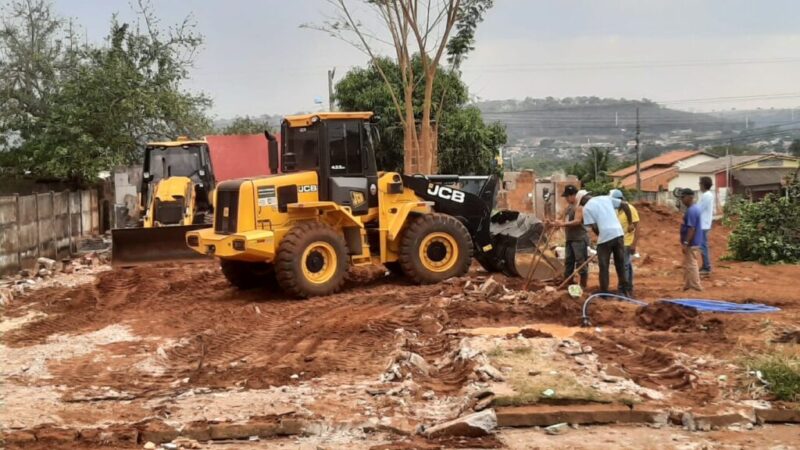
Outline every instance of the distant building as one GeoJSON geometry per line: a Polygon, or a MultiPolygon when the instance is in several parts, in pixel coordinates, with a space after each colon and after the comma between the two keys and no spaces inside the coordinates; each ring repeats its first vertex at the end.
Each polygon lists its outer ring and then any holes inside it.
{"type": "Polygon", "coordinates": [[[769,193],[781,191],[787,180],[800,170],[800,158],[781,154],[769,154],[730,156],[680,169],[680,175],[685,185],[680,187],[688,187],[697,190],[700,176],[711,176],[718,201],[718,206],[723,206],[728,195],[732,194],[745,196],[753,200],[759,199],[769,193]]]}
{"type": "MultiPolygon", "coordinates": [[[[641,189],[645,192],[652,192],[671,191],[676,187],[690,187],[688,186],[679,186],[682,181],[679,177],[680,169],[716,159],[715,155],[701,151],[687,150],[678,150],[665,153],[655,158],[640,162],[641,189]]],[[[615,182],[628,189],[636,189],[636,166],[632,165],[615,172],[609,175],[615,182]]]]}

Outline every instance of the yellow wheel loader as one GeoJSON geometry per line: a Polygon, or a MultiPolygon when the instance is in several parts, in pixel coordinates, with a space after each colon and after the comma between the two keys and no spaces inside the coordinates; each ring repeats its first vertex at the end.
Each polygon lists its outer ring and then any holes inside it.
{"type": "Polygon", "coordinates": [[[175,141],[150,143],[145,147],[142,182],[140,192],[140,210],[143,215],[140,228],[112,229],[112,264],[116,266],[127,266],[157,261],[195,259],[201,256],[185,247],[185,232],[192,230],[208,227],[212,217],[213,208],[211,202],[214,180],[212,176],[209,148],[204,140],[179,139],[175,141]]]}
{"type": "Polygon", "coordinates": [[[286,117],[282,124],[280,150],[275,140],[269,140],[268,148],[271,176],[233,180],[220,183],[216,188],[213,227],[186,232],[186,244],[199,254],[218,257],[223,273],[233,285],[244,288],[275,283],[287,293],[299,297],[327,295],[341,289],[348,266],[381,263],[418,283],[433,283],[466,273],[474,256],[488,269],[518,274],[514,256],[519,248],[531,248],[543,227],[535,218],[511,211],[492,213],[498,182],[497,177],[409,176],[376,170],[374,144],[378,134],[371,112],[346,113],[321,113],[286,117]]]}

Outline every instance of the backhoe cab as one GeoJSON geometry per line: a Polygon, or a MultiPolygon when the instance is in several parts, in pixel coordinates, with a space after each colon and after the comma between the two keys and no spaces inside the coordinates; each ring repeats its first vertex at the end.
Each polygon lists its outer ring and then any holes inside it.
{"type": "MultiPolygon", "coordinates": [[[[463,274],[468,270],[474,250],[482,264],[512,271],[514,250],[523,239],[531,241],[540,228],[528,229],[526,236],[500,237],[491,234],[491,213],[497,186],[497,177],[476,177],[472,181],[457,176],[445,178],[410,177],[391,172],[377,172],[374,145],[377,134],[371,112],[321,113],[286,117],[282,124],[282,146],[268,136],[271,171],[276,175],[222,182],[216,188],[213,227],[186,233],[186,244],[198,253],[216,256],[221,260],[222,271],[232,284],[244,288],[267,284],[273,278],[284,291],[299,297],[326,295],[341,289],[348,266],[379,262],[419,283],[432,283],[463,274]]],[[[502,220],[507,223],[520,219],[515,215],[502,220]]]]}

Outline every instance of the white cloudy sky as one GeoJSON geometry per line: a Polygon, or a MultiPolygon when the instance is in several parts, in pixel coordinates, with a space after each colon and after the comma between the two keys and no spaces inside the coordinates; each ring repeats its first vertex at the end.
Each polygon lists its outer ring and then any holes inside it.
{"type": "MultiPolygon", "coordinates": [[[[464,77],[473,96],[485,99],[588,95],[636,98],[647,97],[687,109],[708,110],[736,107],[800,107],[800,0],[498,0],[479,29],[476,48],[464,66],[464,77]]],[[[364,64],[367,58],[346,44],[319,32],[298,28],[301,23],[319,21],[330,9],[325,0],[152,0],[156,10],[166,23],[176,22],[191,12],[206,40],[187,88],[204,91],[214,98],[213,113],[220,117],[262,113],[282,114],[314,109],[314,97],[327,98],[326,70],[336,66],[338,76],[351,67],[364,64]]],[[[128,0],[55,0],[57,11],[82,23],[89,40],[100,41],[105,36],[111,15],[117,11],[123,20],[132,16],[128,0]]]]}

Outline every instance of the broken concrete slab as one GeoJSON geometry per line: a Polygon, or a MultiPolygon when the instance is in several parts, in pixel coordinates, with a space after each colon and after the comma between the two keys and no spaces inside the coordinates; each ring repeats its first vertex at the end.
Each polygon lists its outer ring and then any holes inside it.
{"type": "Polygon", "coordinates": [[[569,405],[557,406],[543,405],[537,406],[503,407],[496,410],[498,426],[505,427],[544,427],[560,423],[587,424],[630,423],[655,423],[666,422],[667,412],[655,410],[636,410],[624,405],[603,405],[590,404],[586,405],[569,405]]]}
{"type": "Polygon", "coordinates": [[[569,425],[564,422],[552,425],[545,428],[545,432],[550,435],[557,435],[566,433],[569,429],[569,425]]]}
{"type": "Polygon", "coordinates": [[[498,425],[497,417],[493,409],[488,409],[483,411],[471,414],[427,428],[423,433],[427,438],[447,437],[456,436],[479,437],[487,435],[493,431],[498,425]]]}

